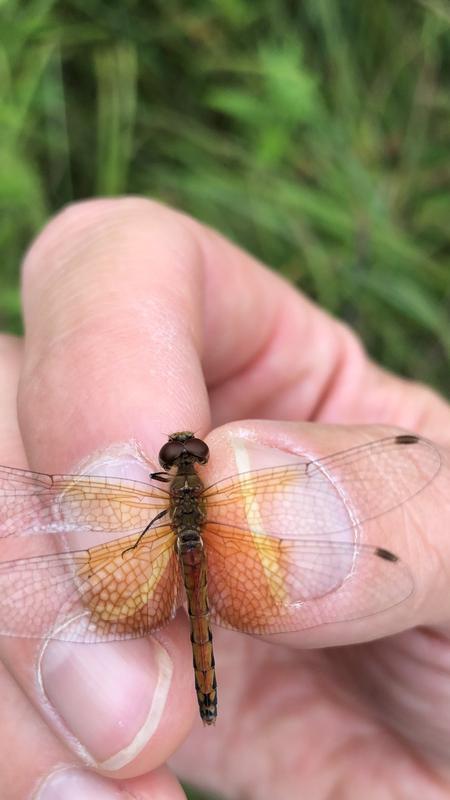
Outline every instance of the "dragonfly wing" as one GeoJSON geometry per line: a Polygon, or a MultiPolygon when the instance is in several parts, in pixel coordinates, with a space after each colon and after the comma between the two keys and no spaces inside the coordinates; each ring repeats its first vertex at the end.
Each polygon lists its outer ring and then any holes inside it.
{"type": "Polygon", "coordinates": [[[130,532],[143,530],[152,517],[168,506],[168,491],[156,485],[131,480],[81,475],[50,475],[0,466],[0,538],[14,535],[67,533],[89,531],[130,532]]]}
{"type": "Polygon", "coordinates": [[[205,542],[208,562],[208,595],[212,620],[221,626],[252,634],[269,634],[307,629],[321,624],[358,619],[383,611],[405,600],[413,591],[413,579],[406,565],[386,550],[356,543],[333,541],[313,542],[307,539],[295,541],[265,536],[258,533],[208,523],[202,534],[205,542]]]}
{"type": "Polygon", "coordinates": [[[209,521],[245,529],[251,528],[254,532],[264,534],[273,531],[283,531],[283,538],[326,539],[395,508],[422,490],[435,476],[440,469],[441,460],[439,452],[431,442],[411,434],[385,438],[313,461],[304,460],[284,466],[259,470],[234,476],[208,487],[203,495],[207,503],[207,517],[209,521]]]}
{"type": "Polygon", "coordinates": [[[164,626],[174,615],[181,602],[181,583],[178,559],[175,552],[173,534],[168,526],[159,526],[137,544],[138,535],[130,536],[85,550],[19,559],[0,563],[0,634],[31,638],[49,638],[78,642],[108,641],[141,637],[164,626]]]}

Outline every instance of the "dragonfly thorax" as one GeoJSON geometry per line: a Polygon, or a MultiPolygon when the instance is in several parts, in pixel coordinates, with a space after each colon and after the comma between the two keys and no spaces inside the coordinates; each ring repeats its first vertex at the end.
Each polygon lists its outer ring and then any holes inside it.
{"type": "Polygon", "coordinates": [[[175,465],[177,472],[170,481],[170,517],[173,528],[178,537],[183,536],[186,531],[200,532],[205,520],[205,507],[201,496],[204,490],[203,484],[195,469],[195,462],[197,458],[188,453],[183,453],[178,456],[175,465]]]}

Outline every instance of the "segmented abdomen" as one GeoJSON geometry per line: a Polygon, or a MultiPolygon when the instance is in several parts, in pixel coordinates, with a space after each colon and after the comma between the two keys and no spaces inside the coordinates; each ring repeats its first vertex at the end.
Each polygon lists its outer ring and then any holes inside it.
{"type": "Polygon", "coordinates": [[[209,612],[207,594],[207,573],[206,558],[200,536],[197,541],[180,542],[179,549],[187,598],[191,630],[191,638],[195,676],[195,683],[201,718],[206,725],[214,724],[217,716],[217,690],[212,635],[209,620],[209,612]]]}

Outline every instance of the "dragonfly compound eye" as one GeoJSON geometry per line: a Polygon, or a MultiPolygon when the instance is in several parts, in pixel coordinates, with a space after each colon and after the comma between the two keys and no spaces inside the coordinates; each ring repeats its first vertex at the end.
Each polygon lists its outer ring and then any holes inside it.
{"type": "Polygon", "coordinates": [[[186,451],[191,455],[195,457],[200,463],[204,464],[208,461],[209,457],[209,448],[203,440],[194,437],[188,440],[185,445],[186,451]]]}
{"type": "Polygon", "coordinates": [[[159,456],[159,463],[163,469],[168,469],[173,466],[176,461],[185,450],[184,444],[179,441],[169,441],[160,449],[159,456]]]}

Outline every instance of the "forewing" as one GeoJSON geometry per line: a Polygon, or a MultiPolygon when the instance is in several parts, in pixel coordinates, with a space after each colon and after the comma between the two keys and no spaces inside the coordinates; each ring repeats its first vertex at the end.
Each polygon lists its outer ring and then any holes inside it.
{"type": "Polygon", "coordinates": [[[405,435],[387,438],[349,449],[315,461],[301,460],[297,463],[240,474],[219,482],[207,488],[204,493],[208,521],[244,529],[251,528],[256,535],[281,530],[284,538],[296,538],[327,539],[366,520],[374,518],[400,505],[423,489],[439,471],[441,461],[439,452],[430,441],[417,437],[405,435]]]}
{"type": "Polygon", "coordinates": [[[168,492],[164,488],[137,481],[81,475],[50,475],[7,467],[0,467],[0,538],[12,535],[74,533],[79,534],[92,531],[125,532],[141,531],[155,515],[168,506],[168,492]]]}
{"type": "Polygon", "coordinates": [[[207,554],[208,576],[208,596],[212,620],[221,626],[252,634],[269,634],[301,630],[332,622],[358,619],[380,612],[400,603],[412,593],[414,586],[412,577],[407,566],[389,552],[379,548],[347,542],[298,540],[268,537],[254,532],[208,523],[203,533],[207,554]]]}
{"type": "Polygon", "coordinates": [[[78,642],[108,641],[141,637],[165,625],[174,615],[181,601],[181,584],[178,558],[175,552],[173,534],[168,526],[160,526],[138,541],[137,535],[127,537],[82,551],[34,557],[0,563],[0,634],[31,638],[49,638],[78,642]]]}

